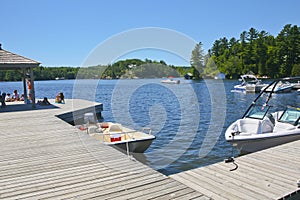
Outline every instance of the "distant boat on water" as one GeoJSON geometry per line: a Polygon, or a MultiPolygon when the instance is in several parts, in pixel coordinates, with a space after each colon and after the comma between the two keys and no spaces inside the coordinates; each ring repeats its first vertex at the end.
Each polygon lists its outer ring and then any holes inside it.
{"type": "MultiPolygon", "coordinates": [[[[273,87],[269,87],[266,89],[266,93],[267,92],[282,93],[289,92],[293,89],[294,85],[286,81],[287,82],[279,81],[279,82],[275,82],[273,87]]],[[[263,87],[262,90],[266,88],[267,87],[263,87]]]]}
{"type": "Polygon", "coordinates": [[[188,80],[193,79],[193,74],[189,73],[188,73],[184,75],[184,78],[188,80]]]}
{"type": "Polygon", "coordinates": [[[293,87],[293,89],[297,90],[300,89],[300,81],[296,82],[298,83],[292,83],[293,87]]]}
{"type": "Polygon", "coordinates": [[[168,78],[168,79],[160,81],[163,83],[172,84],[179,84],[180,82],[180,80],[176,79],[178,80],[173,79],[175,78],[171,76],[169,77],[168,78]]]}
{"type": "Polygon", "coordinates": [[[259,81],[256,76],[251,74],[244,74],[246,75],[241,75],[241,79],[242,83],[234,86],[234,90],[233,88],[232,92],[259,92],[265,87],[269,85],[267,84],[263,84],[260,79],[259,81]]]}
{"type": "Polygon", "coordinates": [[[176,80],[168,79],[167,80],[163,80],[161,81],[162,83],[173,84],[179,84],[180,82],[180,80],[176,80]]]}
{"type": "Polygon", "coordinates": [[[56,77],[55,80],[65,80],[65,77],[56,77]]]}
{"type": "Polygon", "coordinates": [[[227,77],[226,76],[224,73],[221,73],[217,74],[214,78],[214,79],[218,79],[223,80],[227,77]]]}

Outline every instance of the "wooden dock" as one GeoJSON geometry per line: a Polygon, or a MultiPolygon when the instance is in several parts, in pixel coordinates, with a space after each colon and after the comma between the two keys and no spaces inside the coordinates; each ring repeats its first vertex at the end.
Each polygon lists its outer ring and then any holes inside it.
{"type": "Polygon", "coordinates": [[[173,175],[171,177],[213,199],[255,199],[259,200],[266,199],[285,199],[288,197],[298,195],[293,199],[300,199],[300,188],[297,187],[297,182],[300,178],[300,141],[294,141],[296,142],[289,143],[269,149],[239,157],[235,159],[238,169],[233,171],[229,171],[236,166],[232,163],[227,163],[221,162],[208,166],[187,171],[173,175]]]}
{"type": "Polygon", "coordinates": [[[0,154],[0,199],[68,199],[72,198],[83,199],[88,199],[92,198],[101,199],[210,199],[201,193],[171,178],[159,173],[144,165],[136,161],[131,159],[122,153],[111,147],[103,145],[89,136],[81,132],[71,125],[57,117],[78,110],[82,113],[89,112],[91,107],[99,106],[98,104],[82,100],[67,100],[65,104],[53,104],[49,106],[38,106],[36,110],[32,110],[31,106],[23,104],[8,104],[8,106],[0,111],[0,145],[1,149],[0,154]]]}
{"type": "Polygon", "coordinates": [[[68,199],[72,198],[83,199],[95,198],[100,199],[284,199],[296,193],[300,193],[297,182],[300,178],[300,141],[290,143],[255,153],[246,155],[235,159],[239,167],[234,171],[229,171],[235,167],[233,163],[220,162],[212,165],[172,175],[168,177],[130,158],[113,148],[104,145],[78,130],[73,126],[65,121],[72,122],[72,117],[80,119],[85,112],[93,112],[98,113],[102,111],[102,104],[81,100],[66,100],[66,104],[55,104],[52,99],[52,106],[39,106],[34,111],[30,105],[18,103],[11,103],[5,108],[0,109],[0,194],[0,199],[68,199]]]}

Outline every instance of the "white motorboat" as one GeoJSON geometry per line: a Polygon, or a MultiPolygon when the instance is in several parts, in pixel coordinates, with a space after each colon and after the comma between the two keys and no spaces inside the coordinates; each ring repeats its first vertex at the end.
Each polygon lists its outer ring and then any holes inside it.
{"type": "Polygon", "coordinates": [[[128,152],[141,153],[148,149],[152,142],[156,137],[153,135],[151,135],[151,128],[145,128],[141,130],[143,131],[138,131],[125,127],[120,124],[109,122],[104,123],[97,123],[96,125],[92,125],[87,128],[83,126],[78,127],[82,130],[85,131],[91,136],[107,145],[113,145],[122,149],[128,152]]]}
{"type": "Polygon", "coordinates": [[[173,79],[173,77],[168,77],[168,79],[162,80],[161,83],[174,84],[179,84],[180,82],[180,80],[176,79],[178,80],[173,79]]]}
{"type": "MultiPolygon", "coordinates": [[[[241,153],[248,153],[257,151],[282,144],[300,139],[300,128],[299,124],[300,114],[300,108],[296,106],[297,107],[288,106],[284,109],[271,105],[272,101],[271,98],[274,91],[272,87],[275,87],[280,80],[272,83],[262,91],[248,109],[242,118],[243,119],[239,119],[229,126],[225,133],[226,141],[237,147],[241,153]],[[266,90],[271,87],[273,92],[266,94],[266,90]]],[[[294,77],[299,79],[300,77],[294,77]]]]}
{"type": "Polygon", "coordinates": [[[172,84],[179,84],[180,82],[180,80],[167,79],[165,80],[160,81],[163,83],[172,84]]]}
{"type": "Polygon", "coordinates": [[[193,79],[193,74],[192,73],[188,73],[184,75],[184,78],[188,80],[193,79]]]}
{"type": "Polygon", "coordinates": [[[219,80],[225,80],[226,79],[226,75],[223,73],[218,73],[214,78],[214,79],[219,80]]]}
{"type": "Polygon", "coordinates": [[[264,84],[260,81],[262,80],[258,80],[257,77],[251,74],[247,74],[245,75],[241,75],[241,79],[242,83],[234,86],[234,90],[231,91],[236,92],[260,92],[262,88],[268,85],[269,84],[264,84]]]}
{"type": "MultiPolygon", "coordinates": [[[[275,83],[274,82],[275,87],[269,87],[266,89],[266,93],[267,92],[282,93],[289,92],[294,88],[294,84],[291,84],[291,83],[287,81],[283,82],[284,81],[280,81],[275,83]]],[[[261,89],[263,90],[268,86],[264,87],[261,89]]]]}
{"type": "Polygon", "coordinates": [[[292,83],[293,87],[293,89],[298,90],[300,89],[300,81],[296,82],[298,83],[292,83]]]}

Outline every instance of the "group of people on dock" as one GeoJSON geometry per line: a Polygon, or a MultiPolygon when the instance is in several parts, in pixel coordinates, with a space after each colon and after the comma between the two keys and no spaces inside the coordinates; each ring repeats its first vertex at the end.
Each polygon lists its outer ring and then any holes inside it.
{"type": "Polygon", "coordinates": [[[17,90],[14,90],[12,95],[9,93],[6,94],[5,98],[5,102],[21,101],[24,101],[24,94],[23,94],[20,96],[17,90]]]}
{"type": "Polygon", "coordinates": [[[1,107],[5,107],[6,106],[5,102],[21,101],[24,101],[24,94],[23,94],[20,96],[17,90],[14,90],[12,95],[9,93],[4,93],[6,92],[1,93],[0,91],[1,95],[0,96],[1,107]]]}
{"type": "MultiPolygon", "coordinates": [[[[11,95],[11,93],[7,93],[3,92],[3,93],[0,92],[1,95],[0,96],[1,107],[5,107],[6,106],[5,102],[23,101],[25,100],[25,95],[23,94],[20,95],[18,92],[19,91],[15,89],[11,95]]],[[[30,102],[32,99],[32,88],[30,79],[27,79],[28,96],[27,100],[28,99],[30,102]]]]}
{"type": "MultiPolygon", "coordinates": [[[[2,94],[0,91],[0,99],[1,107],[5,107],[6,105],[5,101],[6,102],[9,102],[22,101],[26,100],[26,103],[31,103],[33,99],[33,92],[30,79],[27,79],[27,89],[28,95],[26,99],[24,94],[21,95],[17,92],[19,91],[15,89],[12,94],[3,92],[2,94]]],[[[61,92],[60,92],[56,95],[55,99],[55,103],[65,103],[64,96],[65,95],[61,92]]],[[[42,105],[50,105],[50,102],[49,102],[47,97],[44,97],[44,99],[37,102],[37,104],[42,105]]]]}

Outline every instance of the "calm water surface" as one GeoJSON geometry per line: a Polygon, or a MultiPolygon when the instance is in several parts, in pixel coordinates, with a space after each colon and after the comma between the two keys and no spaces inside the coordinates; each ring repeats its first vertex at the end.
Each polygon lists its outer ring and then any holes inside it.
{"type": "MultiPolygon", "coordinates": [[[[222,81],[214,80],[206,81],[191,81],[181,80],[181,84],[174,84],[166,85],[160,83],[161,79],[139,79],[135,80],[79,80],[39,81],[35,81],[36,93],[36,97],[41,98],[45,97],[54,98],[58,92],[63,92],[66,98],[81,98],[103,103],[104,107],[103,116],[105,121],[110,121],[117,122],[132,128],[138,129],[142,127],[151,127],[156,138],[148,150],[143,154],[135,155],[136,158],[155,169],[160,171],[165,174],[171,174],[207,165],[221,161],[232,155],[232,147],[225,140],[224,134],[227,127],[233,122],[241,117],[250,104],[255,98],[257,94],[252,94],[234,93],[230,92],[234,85],[238,84],[238,81],[232,81],[228,80],[222,81]],[[219,103],[213,104],[214,100],[219,103]],[[223,96],[221,90],[225,91],[223,96]],[[220,101],[225,105],[221,106],[220,101]]],[[[22,91],[22,82],[2,82],[0,88],[1,92],[11,93],[15,89],[22,91]]],[[[293,100],[298,101],[299,97],[293,93],[276,96],[279,103],[285,102],[293,100]]],[[[239,152],[233,149],[233,155],[237,156],[239,152]]]]}

